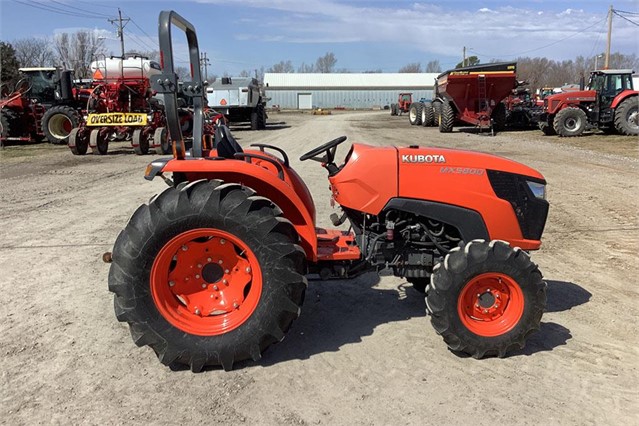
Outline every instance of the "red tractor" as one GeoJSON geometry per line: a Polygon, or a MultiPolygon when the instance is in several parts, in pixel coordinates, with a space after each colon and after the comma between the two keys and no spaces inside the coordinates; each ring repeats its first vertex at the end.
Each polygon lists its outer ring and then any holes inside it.
{"type": "Polygon", "coordinates": [[[137,209],[114,244],[108,287],[115,295],[115,310],[118,321],[127,322],[136,345],[152,347],[161,362],[170,366],[186,365],[196,372],[209,365],[231,369],[235,363],[248,359],[259,360],[263,351],[284,338],[293,321],[298,317],[308,283],[307,277],[346,279],[387,268],[426,294],[426,306],[432,324],[451,350],[470,354],[476,358],[505,355],[523,347],[529,334],[538,328],[546,302],[546,283],[527,252],[539,249],[549,206],[545,198],[545,179],[537,170],[504,158],[466,151],[423,147],[377,147],[354,143],[342,163],[336,162],[336,148],[346,140],[345,135],[306,152],[300,159],[320,162],[327,172],[333,201],[340,205],[341,215],[331,215],[335,227],[349,220],[352,231],[317,228],[312,195],[281,148],[258,143],[246,150],[237,143],[226,126],[218,126],[213,146],[200,136],[204,92],[199,67],[199,53],[194,26],[173,11],[160,13],[159,40],[165,68],[154,86],[164,97],[174,156],[153,161],[146,169],[145,179],[162,178],[170,187],[137,209]],[[177,78],[174,74],[170,26],[186,31],[194,82],[185,83],[193,97],[195,113],[193,147],[187,155],[177,112],[177,78]]]}
{"type": "Polygon", "coordinates": [[[625,135],[635,136],[639,135],[639,92],[633,88],[632,70],[597,70],[592,73],[586,90],[572,91],[551,95],[544,98],[544,112],[540,118],[539,127],[547,135],[557,134],[564,137],[580,136],[588,128],[598,128],[607,133],[619,133],[625,135]]]}
{"type": "Polygon", "coordinates": [[[7,141],[25,141],[38,140],[44,137],[51,143],[56,144],[66,143],[70,132],[82,122],[81,112],[85,107],[92,90],[75,87],[72,81],[72,71],[62,71],[58,68],[20,68],[20,78],[11,92],[4,84],[0,102],[1,129],[0,143],[7,141]]]}
{"type": "Polygon", "coordinates": [[[161,73],[160,65],[143,57],[133,56],[125,58],[112,57],[93,62],[91,66],[94,79],[91,97],[88,103],[86,120],[79,126],[73,129],[70,135],[68,145],[74,155],[85,155],[90,146],[93,152],[103,155],[107,153],[110,139],[117,138],[130,139],[135,152],[140,155],[147,154],[151,147],[158,149],[163,153],[169,153],[170,149],[167,132],[164,126],[164,112],[158,99],[154,98],[149,78],[161,73]]]}
{"type": "Polygon", "coordinates": [[[390,109],[392,116],[402,115],[402,113],[408,113],[412,102],[412,93],[399,93],[397,103],[391,104],[390,109]]]}

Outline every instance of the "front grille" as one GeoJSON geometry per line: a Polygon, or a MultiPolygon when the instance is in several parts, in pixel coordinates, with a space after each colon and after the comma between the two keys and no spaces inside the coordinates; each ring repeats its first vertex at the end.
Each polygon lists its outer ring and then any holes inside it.
{"type": "Polygon", "coordinates": [[[500,198],[510,202],[519,223],[523,237],[532,240],[540,240],[544,229],[547,217],[549,205],[547,201],[536,197],[532,193],[525,180],[533,181],[546,184],[545,182],[538,179],[500,171],[488,170],[487,172],[489,180],[496,195],[500,198]]]}

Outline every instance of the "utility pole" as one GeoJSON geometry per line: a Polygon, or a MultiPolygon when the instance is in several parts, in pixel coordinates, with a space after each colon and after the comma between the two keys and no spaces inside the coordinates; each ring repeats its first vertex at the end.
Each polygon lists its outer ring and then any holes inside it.
{"type": "Polygon", "coordinates": [[[208,80],[208,66],[210,63],[209,59],[207,58],[207,54],[206,52],[202,52],[200,58],[200,66],[204,66],[205,73],[205,80],[208,80]]]}
{"type": "Polygon", "coordinates": [[[109,22],[115,26],[117,22],[117,34],[120,39],[121,45],[121,56],[124,61],[125,56],[124,37],[123,30],[126,25],[130,20],[129,18],[122,19],[122,14],[120,8],[118,8],[118,13],[119,17],[116,19],[108,19],[109,22]]]}
{"type": "Polygon", "coordinates": [[[607,44],[605,58],[605,62],[604,69],[608,69],[609,67],[610,54],[611,46],[611,41],[612,23],[612,19],[614,8],[613,10],[613,5],[610,5],[609,11],[608,14],[608,25],[607,44]]]}
{"type": "Polygon", "coordinates": [[[463,56],[462,67],[465,67],[466,65],[466,48],[464,45],[463,50],[463,56]]]}

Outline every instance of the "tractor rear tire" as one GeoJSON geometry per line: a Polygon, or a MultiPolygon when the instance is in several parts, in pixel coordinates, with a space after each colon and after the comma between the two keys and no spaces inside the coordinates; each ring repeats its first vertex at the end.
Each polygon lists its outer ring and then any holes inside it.
{"type": "Polygon", "coordinates": [[[48,109],[44,114],[41,120],[41,124],[42,130],[47,140],[53,144],[63,144],[67,143],[69,135],[72,129],[78,127],[80,123],[80,116],[76,110],[68,106],[59,105],[48,109]]]}
{"type": "Polygon", "coordinates": [[[587,116],[584,111],[577,107],[566,107],[558,112],[554,118],[553,125],[555,132],[561,137],[574,137],[581,136],[586,129],[587,121],[587,116]]]}
{"type": "Polygon", "coordinates": [[[160,127],[155,129],[153,140],[154,144],[157,148],[156,149],[159,154],[170,154],[172,149],[171,144],[169,140],[167,131],[165,127],[160,127]]]}
{"type": "Polygon", "coordinates": [[[147,135],[143,131],[143,129],[135,129],[132,135],[132,143],[134,150],[137,155],[147,155],[149,151],[149,140],[147,135]]]}
{"type": "Polygon", "coordinates": [[[68,145],[74,155],[84,155],[87,153],[89,145],[89,138],[87,138],[85,132],[80,132],[81,128],[75,128],[71,130],[68,139],[68,145]]]}
{"type": "Polygon", "coordinates": [[[426,127],[431,127],[434,125],[435,119],[433,104],[430,102],[426,102],[422,110],[422,125],[426,127]]]}
{"type": "Polygon", "coordinates": [[[539,129],[543,132],[545,136],[551,136],[556,135],[556,133],[553,126],[545,122],[539,122],[538,125],[539,129]]]}
{"type": "Polygon", "coordinates": [[[615,112],[615,127],[621,135],[635,136],[639,135],[639,96],[634,96],[623,101],[617,108],[615,112]]]}
{"type": "Polygon", "coordinates": [[[412,103],[409,108],[409,121],[411,125],[417,125],[421,124],[421,107],[420,109],[421,104],[416,102],[417,103],[412,103]]]}
{"type": "Polygon", "coordinates": [[[444,102],[442,106],[439,123],[439,129],[440,133],[448,133],[452,132],[455,119],[455,112],[451,103],[452,102],[444,102]]]}
{"type": "Polygon", "coordinates": [[[397,105],[395,104],[391,104],[390,107],[390,112],[391,116],[396,116],[397,114],[397,105]]]}
{"type": "Polygon", "coordinates": [[[93,129],[90,134],[90,145],[96,147],[96,151],[93,151],[94,155],[96,152],[100,155],[106,155],[108,151],[108,146],[109,142],[107,136],[99,129],[93,129]]]}
{"type": "Polygon", "coordinates": [[[427,313],[431,316],[431,323],[452,351],[466,353],[478,359],[488,356],[504,357],[511,349],[522,349],[529,334],[538,329],[546,303],[546,285],[538,268],[530,259],[527,253],[502,241],[473,240],[464,247],[451,250],[442,263],[436,265],[426,292],[427,313]]]}
{"type": "Polygon", "coordinates": [[[500,132],[506,129],[506,109],[504,104],[500,102],[495,108],[492,112],[491,116],[493,123],[493,131],[500,132]]]}
{"type": "Polygon", "coordinates": [[[168,189],[137,210],[115,242],[109,274],[109,290],[115,294],[115,313],[119,321],[128,323],[134,342],[139,346],[150,346],[163,364],[171,366],[186,365],[195,373],[207,366],[220,366],[230,371],[236,362],[249,359],[259,360],[264,349],[282,340],[293,322],[299,315],[307,285],[304,250],[297,244],[298,236],[291,222],[282,217],[282,211],[265,197],[255,196],[251,189],[238,184],[223,184],[220,180],[210,181],[202,180],[168,189]]]}

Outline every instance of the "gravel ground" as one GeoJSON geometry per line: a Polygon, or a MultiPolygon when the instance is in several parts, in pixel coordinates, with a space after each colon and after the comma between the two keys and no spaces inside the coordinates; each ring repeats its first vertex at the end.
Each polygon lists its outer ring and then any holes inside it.
{"type": "Polygon", "coordinates": [[[639,423],[638,277],[639,273],[639,155],[637,138],[607,137],[596,134],[574,139],[542,136],[541,131],[507,132],[488,138],[469,129],[441,135],[435,129],[409,126],[406,117],[390,117],[387,112],[348,113],[320,116],[294,113],[271,114],[267,131],[254,132],[238,126],[233,132],[243,146],[253,142],[276,144],[286,150],[313,193],[318,210],[318,226],[328,226],[331,211],[325,171],[316,163],[295,160],[305,151],[343,134],[356,141],[377,145],[427,145],[472,149],[505,156],[539,169],[548,180],[551,209],[541,250],[533,254],[548,283],[548,305],[540,331],[531,337],[526,348],[504,359],[474,360],[453,355],[428,323],[423,298],[402,279],[368,274],[351,281],[311,282],[301,315],[283,342],[269,349],[259,363],[246,363],[235,371],[174,372],[160,364],[150,348],[138,349],[131,340],[127,327],[116,321],[107,282],[108,267],[101,259],[136,208],[166,186],[161,180],[146,182],[141,175],[152,156],[138,157],[121,142],[106,156],[73,157],[67,148],[48,145],[10,146],[0,152],[0,210],[3,223],[0,256],[1,313],[0,340],[3,362],[0,386],[0,424],[186,424],[196,422],[215,424],[511,424],[626,425],[639,423]]]}

